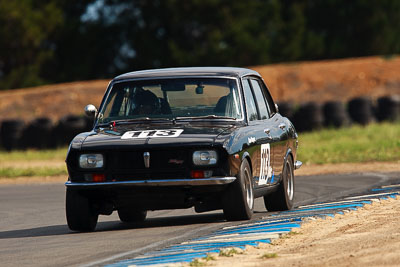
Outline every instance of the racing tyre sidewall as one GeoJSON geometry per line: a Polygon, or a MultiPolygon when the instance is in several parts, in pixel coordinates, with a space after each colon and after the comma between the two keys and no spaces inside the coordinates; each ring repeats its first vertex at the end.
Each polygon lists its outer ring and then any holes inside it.
{"type": "Polygon", "coordinates": [[[98,220],[98,213],[94,209],[91,203],[89,198],[85,196],[78,191],[69,189],[67,187],[66,194],[66,217],[68,225],[71,230],[85,232],[94,231],[98,220]]]}
{"type": "Polygon", "coordinates": [[[251,219],[253,213],[254,203],[254,196],[253,181],[252,173],[249,162],[245,159],[241,163],[239,175],[237,177],[236,181],[229,186],[223,196],[223,208],[224,214],[227,220],[246,220],[251,219]]]}
{"type": "Polygon", "coordinates": [[[294,191],[294,178],[293,161],[290,155],[286,161],[285,164],[283,171],[283,179],[282,183],[285,194],[284,193],[286,205],[286,209],[292,209],[293,205],[294,191]]]}

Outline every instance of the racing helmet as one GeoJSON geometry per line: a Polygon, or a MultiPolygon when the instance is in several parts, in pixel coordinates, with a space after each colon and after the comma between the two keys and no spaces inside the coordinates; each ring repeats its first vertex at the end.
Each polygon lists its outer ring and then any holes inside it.
{"type": "Polygon", "coordinates": [[[160,114],[161,112],[161,106],[159,98],[153,93],[151,91],[147,90],[142,90],[138,92],[134,98],[135,105],[134,114],[160,114]]]}

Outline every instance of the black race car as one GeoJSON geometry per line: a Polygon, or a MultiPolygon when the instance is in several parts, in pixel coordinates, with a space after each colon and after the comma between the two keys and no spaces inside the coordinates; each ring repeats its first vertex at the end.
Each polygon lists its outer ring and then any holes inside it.
{"type": "Polygon", "coordinates": [[[193,207],[198,212],[222,209],[227,220],[243,220],[252,218],[254,198],[263,197],[267,211],[289,210],[293,207],[294,187],[294,170],[301,166],[301,162],[296,160],[297,134],[291,122],[281,115],[260,75],[252,70],[241,68],[212,67],[174,68],[131,72],[112,79],[98,110],[91,104],[85,108],[86,113],[95,117],[94,130],[77,135],[71,143],[66,160],[69,176],[66,186],[66,215],[69,228],[78,231],[91,231],[95,229],[99,214],[109,215],[116,209],[122,222],[144,221],[148,210],[187,208],[193,207]]]}

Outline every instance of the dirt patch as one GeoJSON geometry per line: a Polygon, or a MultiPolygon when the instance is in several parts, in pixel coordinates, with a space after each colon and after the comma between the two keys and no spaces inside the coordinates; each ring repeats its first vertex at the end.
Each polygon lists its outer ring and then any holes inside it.
{"type": "Polygon", "coordinates": [[[243,254],[236,254],[232,257],[220,257],[215,255],[216,260],[207,262],[205,266],[327,266],[398,266],[400,259],[400,226],[398,219],[400,212],[400,196],[395,199],[384,200],[364,207],[343,215],[337,215],[333,218],[319,219],[304,223],[300,228],[295,230],[295,234],[289,234],[269,244],[264,244],[259,248],[248,247],[243,254]]]}
{"type": "Polygon", "coordinates": [[[253,69],[257,71],[262,75],[269,86],[271,93],[275,100],[280,101],[291,101],[295,103],[301,103],[310,101],[321,102],[325,102],[329,100],[347,101],[352,98],[363,95],[375,99],[381,96],[387,95],[400,94],[400,77],[398,74],[400,70],[400,58],[395,58],[387,59],[380,57],[366,57],[349,59],[306,62],[261,66],[255,66],[253,69]]]}
{"type": "MultiPolygon", "coordinates": [[[[279,64],[249,67],[260,73],[267,83],[275,101],[291,101],[298,103],[311,101],[322,102],[333,100],[346,101],[356,96],[367,95],[374,99],[386,95],[400,94],[400,56],[387,59],[380,57],[366,57],[337,60],[302,62],[287,64],[279,64]]],[[[9,118],[20,118],[28,121],[38,117],[47,117],[56,120],[68,114],[83,114],[83,108],[90,103],[99,106],[109,80],[97,80],[51,85],[24,89],[0,91],[0,121],[9,118]]]]}
{"type": "Polygon", "coordinates": [[[0,121],[12,118],[17,118],[29,121],[39,117],[46,117],[55,121],[66,115],[71,114],[81,115],[86,105],[90,103],[94,104],[98,106],[105,91],[109,81],[105,80],[92,81],[76,82],[21,89],[15,90],[6,90],[0,91],[0,121]]]}

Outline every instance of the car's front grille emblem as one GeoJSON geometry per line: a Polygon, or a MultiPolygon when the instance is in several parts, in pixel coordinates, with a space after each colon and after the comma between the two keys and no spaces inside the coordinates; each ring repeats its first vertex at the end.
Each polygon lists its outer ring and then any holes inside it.
{"type": "Polygon", "coordinates": [[[144,158],[144,164],[146,168],[149,168],[150,166],[150,153],[148,152],[144,152],[143,156],[144,158]]]}

